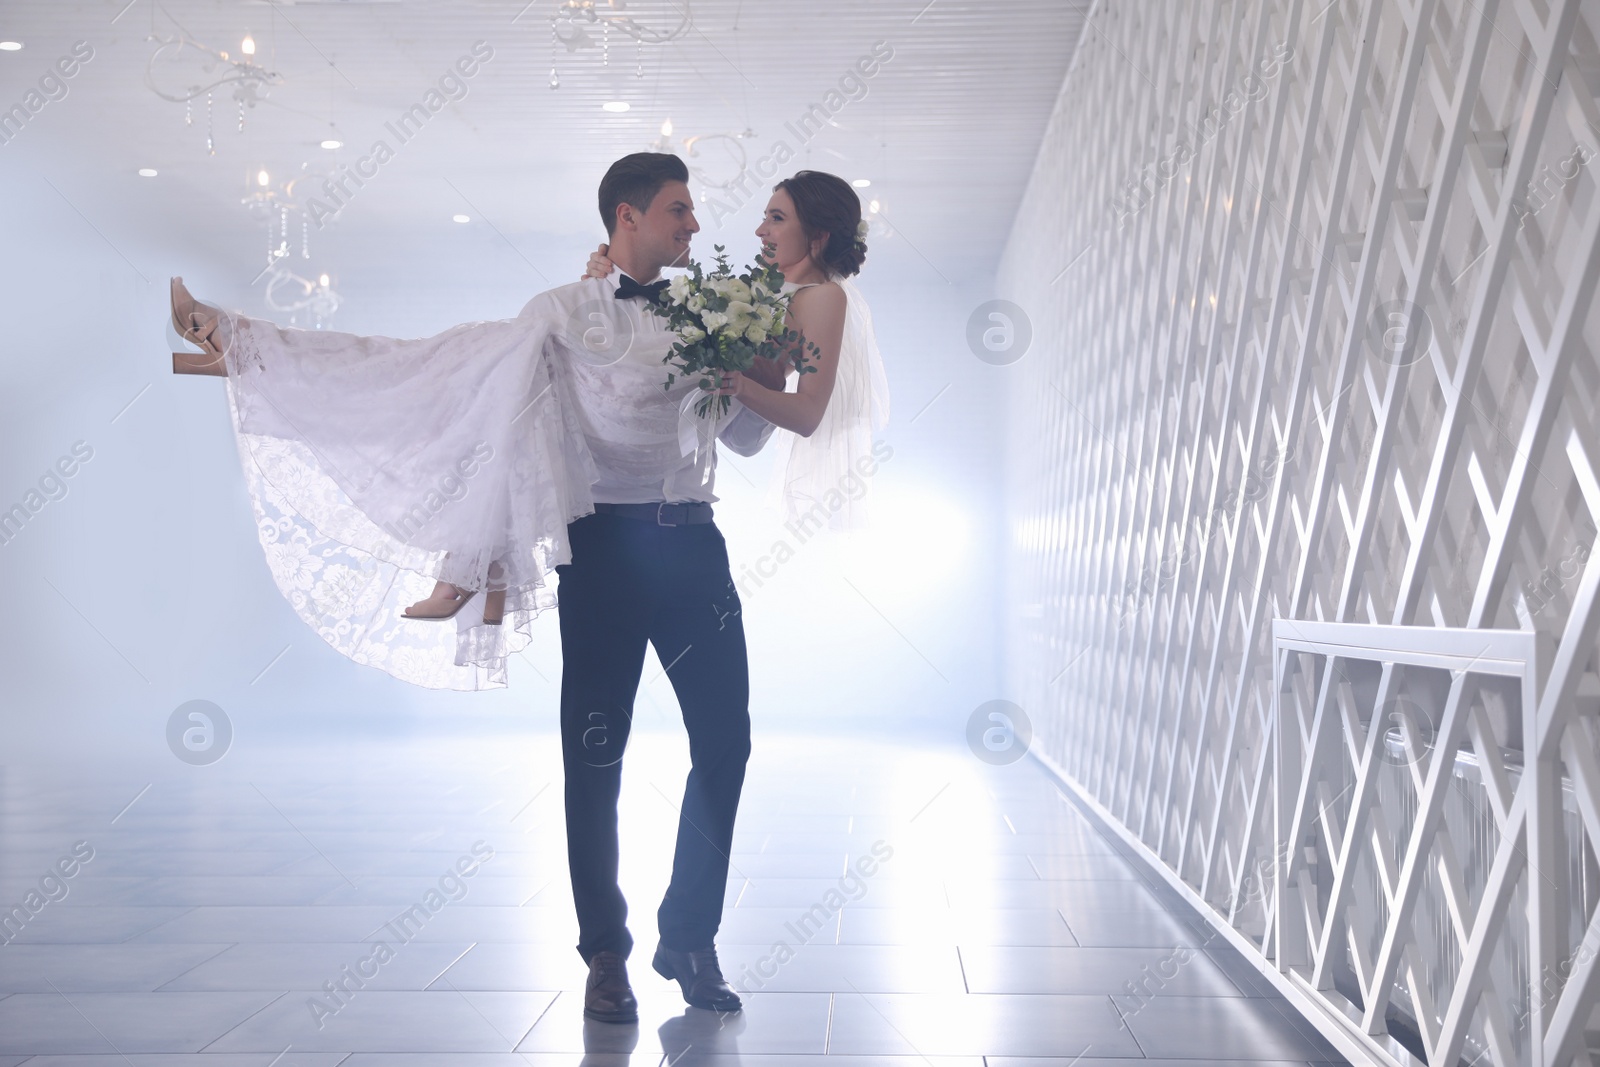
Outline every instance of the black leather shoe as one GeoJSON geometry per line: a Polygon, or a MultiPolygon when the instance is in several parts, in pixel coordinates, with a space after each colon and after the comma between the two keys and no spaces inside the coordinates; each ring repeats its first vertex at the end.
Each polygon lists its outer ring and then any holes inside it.
{"type": "Polygon", "coordinates": [[[617,952],[601,951],[594,954],[590,961],[585,993],[584,1018],[605,1022],[630,1023],[638,1021],[637,1003],[628,980],[624,958],[617,952]]]}
{"type": "Polygon", "coordinates": [[[675,951],[659,945],[652,960],[652,968],[667,979],[679,981],[686,1001],[691,1006],[722,1012],[741,1011],[742,1002],[723,977],[714,946],[688,951],[675,951]]]}

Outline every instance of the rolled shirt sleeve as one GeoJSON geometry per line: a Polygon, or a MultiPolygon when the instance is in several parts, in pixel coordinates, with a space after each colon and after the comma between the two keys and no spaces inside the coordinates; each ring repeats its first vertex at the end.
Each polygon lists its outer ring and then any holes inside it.
{"type": "Polygon", "coordinates": [[[775,429],[775,425],[747,407],[737,397],[731,398],[729,418],[723,424],[718,434],[718,439],[735,453],[748,457],[753,456],[762,449],[775,429]]]}

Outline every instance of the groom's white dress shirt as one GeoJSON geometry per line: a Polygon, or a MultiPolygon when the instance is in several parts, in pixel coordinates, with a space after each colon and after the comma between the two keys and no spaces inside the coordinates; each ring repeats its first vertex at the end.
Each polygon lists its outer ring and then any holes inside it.
{"type": "MultiPolygon", "coordinates": [[[[586,279],[551,291],[566,317],[568,328],[552,332],[547,346],[559,356],[576,414],[600,475],[591,490],[595,502],[636,503],[699,501],[714,503],[715,452],[713,448],[711,477],[701,486],[695,456],[684,455],[680,441],[680,411],[694,419],[691,397],[703,396],[695,378],[676,377],[670,389],[664,388],[670,368],[664,361],[675,339],[662,318],[647,309],[644,298],[616,299],[621,273],[615,270],[604,279],[586,279]]],[[[737,398],[731,398],[728,414],[723,417],[716,438],[740,455],[752,456],[764,446],[776,426],[744,406],[737,398]]]]}

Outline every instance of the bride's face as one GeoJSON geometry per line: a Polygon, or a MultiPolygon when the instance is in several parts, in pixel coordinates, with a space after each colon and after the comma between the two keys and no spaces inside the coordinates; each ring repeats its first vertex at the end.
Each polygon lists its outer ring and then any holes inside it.
{"type": "Polygon", "coordinates": [[[827,235],[821,235],[813,241],[808,242],[794,208],[793,202],[787,191],[781,189],[774,192],[766,208],[763,219],[755,232],[763,244],[763,255],[787,275],[815,252],[820,252],[827,235]]]}

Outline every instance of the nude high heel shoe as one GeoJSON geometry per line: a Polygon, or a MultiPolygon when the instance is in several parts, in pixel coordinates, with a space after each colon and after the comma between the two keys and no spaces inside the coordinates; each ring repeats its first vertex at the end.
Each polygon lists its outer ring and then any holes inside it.
{"type": "Polygon", "coordinates": [[[486,594],[484,613],[484,624],[500,626],[503,620],[506,591],[503,585],[504,568],[500,560],[495,560],[489,565],[488,578],[491,585],[502,585],[497,589],[491,588],[486,594]]]}
{"type": "Polygon", "coordinates": [[[453,618],[476,594],[476,591],[460,589],[452,586],[455,591],[453,596],[432,596],[406,608],[402,614],[405,618],[429,621],[441,621],[453,618]]]}
{"type": "Polygon", "coordinates": [[[505,590],[491,590],[486,595],[484,614],[484,622],[488,625],[501,625],[503,620],[505,597],[505,590]]]}
{"type": "Polygon", "coordinates": [[[183,285],[181,277],[175,276],[171,279],[170,295],[173,325],[180,336],[205,349],[204,353],[173,352],[173,373],[178,374],[195,374],[227,377],[227,371],[221,346],[215,335],[221,320],[220,314],[208,315],[199,309],[215,310],[196,302],[183,285]]]}
{"type": "MultiPolygon", "coordinates": [[[[456,589],[455,597],[431,597],[410,606],[403,613],[404,618],[426,621],[441,621],[451,619],[476,595],[478,591],[456,589]]],[[[501,625],[503,621],[505,590],[494,590],[487,593],[484,608],[484,623],[488,625],[501,625]]]]}

